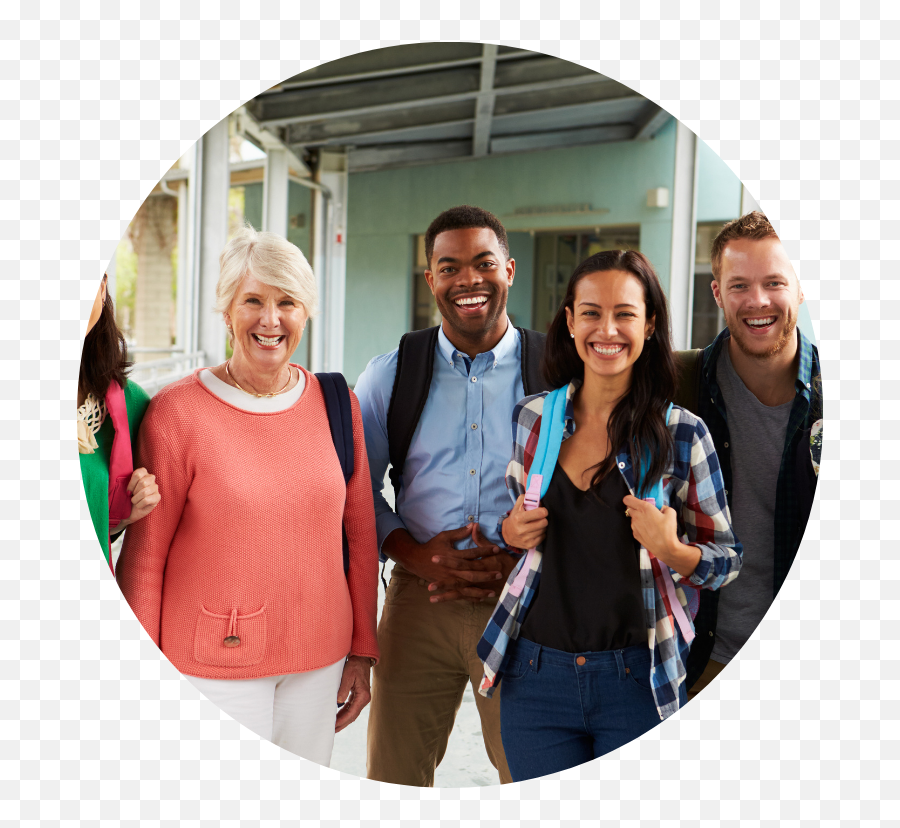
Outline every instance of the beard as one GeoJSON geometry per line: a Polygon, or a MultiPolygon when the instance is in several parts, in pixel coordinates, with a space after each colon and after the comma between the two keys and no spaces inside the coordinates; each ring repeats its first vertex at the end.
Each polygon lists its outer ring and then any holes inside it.
{"type": "Polygon", "coordinates": [[[482,318],[466,318],[461,316],[451,296],[446,299],[435,297],[436,304],[443,319],[456,334],[465,339],[472,340],[477,340],[486,335],[496,326],[506,309],[508,290],[500,290],[492,285],[488,285],[483,289],[488,291],[487,311],[482,318]]]}
{"type": "Polygon", "coordinates": [[[761,360],[767,360],[781,353],[791,342],[796,330],[797,316],[789,309],[783,320],[781,332],[772,344],[762,349],[752,347],[753,343],[751,339],[744,336],[743,322],[738,319],[729,319],[727,314],[725,320],[732,339],[743,353],[750,358],[761,360]]]}

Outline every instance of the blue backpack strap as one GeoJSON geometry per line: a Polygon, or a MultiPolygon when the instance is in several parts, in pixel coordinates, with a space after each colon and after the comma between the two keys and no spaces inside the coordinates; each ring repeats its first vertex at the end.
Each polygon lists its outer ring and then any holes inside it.
{"type": "MultiPolygon", "coordinates": [[[[643,459],[641,479],[637,484],[638,497],[642,499],[653,497],[658,509],[662,509],[664,504],[663,497],[663,487],[661,479],[657,481],[655,486],[645,492],[644,489],[644,479],[651,460],[651,455],[649,451],[645,451],[643,459]]],[[[668,427],[671,413],[673,409],[673,404],[669,403],[666,413],[665,423],[668,427]]]]}
{"type": "Polygon", "coordinates": [[[527,481],[529,483],[533,474],[542,474],[541,498],[545,495],[550,483],[557,461],[565,424],[565,414],[567,399],[567,385],[548,393],[544,400],[538,444],[527,481]]]}
{"type": "MultiPolygon", "coordinates": [[[[333,443],[339,460],[346,485],[348,485],[354,471],[354,450],[352,412],[347,382],[340,372],[315,374],[320,384],[325,401],[333,443]]],[[[342,522],[343,569],[346,577],[349,571],[349,545],[345,527],[342,522]]]]}

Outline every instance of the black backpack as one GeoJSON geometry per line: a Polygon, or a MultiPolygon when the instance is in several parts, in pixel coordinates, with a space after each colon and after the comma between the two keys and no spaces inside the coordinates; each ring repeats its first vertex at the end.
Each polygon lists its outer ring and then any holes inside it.
{"type": "MultiPolygon", "coordinates": [[[[352,414],[348,385],[343,375],[337,372],[315,374],[321,386],[326,405],[332,438],[345,480],[347,486],[354,472],[354,448],[352,414]]],[[[345,527],[342,520],[343,569],[346,578],[349,571],[349,545],[345,527]]]]}
{"type": "MultiPolygon", "coordinates": [[[[402,472],[412,439],[429,394],[439,327],[409,332],[402,337],[399,344],[396,373],[387,416],[387,429],[389,446],[390,478],[395,494],[399,492],[402,472]]],[[[540,363],[544,348],[545,334],[517,327],[521,338],[521,370],[525,396],[552,390],[540,374],[540,363]]]]}

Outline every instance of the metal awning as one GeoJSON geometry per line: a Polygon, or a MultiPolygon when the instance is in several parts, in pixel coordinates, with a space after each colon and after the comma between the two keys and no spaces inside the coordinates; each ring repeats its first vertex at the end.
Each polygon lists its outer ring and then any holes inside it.
{"type": "Polygon", "coordinates": [[[537,53],[510,47],[469,43],[424,43],[385,48],[332,61],[284,81],[249,102],[246,107],[261,126],[275,135],[300,159],[323,147],[347,148],[351,172],[571,146],[652,138],[671,116],[661,108],[624,85],[574,63],[537,53]]]}

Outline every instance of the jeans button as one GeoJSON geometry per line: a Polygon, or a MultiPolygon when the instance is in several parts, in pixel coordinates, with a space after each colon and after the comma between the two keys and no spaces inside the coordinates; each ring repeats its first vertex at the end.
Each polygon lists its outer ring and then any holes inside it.
{"type": "Polygon", "coordinates": [[[580,656],[576,658],[576,663],[580,666],[585,665],[586,661],[585,657],[581,656],[580,656]]]}

